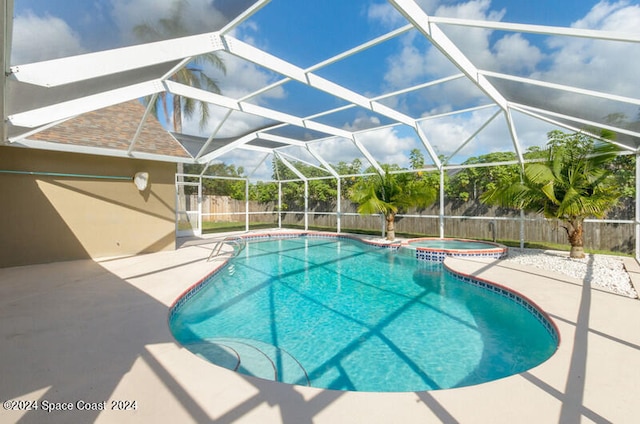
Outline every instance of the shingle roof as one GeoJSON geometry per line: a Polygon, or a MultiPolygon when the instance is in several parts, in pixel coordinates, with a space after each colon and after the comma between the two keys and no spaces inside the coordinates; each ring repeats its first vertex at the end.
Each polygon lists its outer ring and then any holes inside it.
{"type": "MultiPolygon", "coordinates": [[[[137,100],[131,101],[84,114],[70,119],[48,129],[32,135],[28,138],[35,140],[89,147],[96,147],[127,151],[135,135],[146,108],[137,100]]],[[[167,131],[163,127],[155,117],[149,115],[135,143],[134,151],[183,158],[190,158],[189,154],[175,138],[167,131]]]]}

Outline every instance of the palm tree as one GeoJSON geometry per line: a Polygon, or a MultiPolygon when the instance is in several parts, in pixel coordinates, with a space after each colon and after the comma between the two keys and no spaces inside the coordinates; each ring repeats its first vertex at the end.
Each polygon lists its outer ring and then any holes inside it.
{"type": "Polygon", "coordinates": [[[395,240],[395,215],[410,207],[427,207],[437,199],[437,190],[424,179],[416,178],[409,174],[391,173],[389,166],[385,165],[382,173],[377,172],[374,176],[361,179],[351,188],[350,199],[359,205],[357,211],[361,214],[374,214],[381,213],[385,216],[386,240],[395,240]]]}
{"type": "Polygon", "coordinates": [[[521,180],[508,183],[487,191],[481,195],[481,201],[487,204],[519,208],[527,211],[541,213],[547,218],[561,220],[571,246],[570,258],[584,258],[583,225],[585,219],[589,217],[603,218],[616,203],[620,196],[610,165],[617,155],[618,148],[608,143],[594,143],[593,139],[581,134],[566,134],[559,131],[553,131],[548,134],[549,140],[543,161],[525,164],[521,180]]]}
{"type": "MultiPolygon", "coordinates": [[[[155,26],[146,23],[135,26],[133,30],[135,35],[141,40],[147,42],[187,36],[193,34],[183,19],[185,1],[177,1],[173,3],[171,15],[167,18],[160,19],[155,26]]],[[[205,73],[203,68],[207,63],[226,73],[224,62],[214,53],[209,53],[194,58],[188,65],[182,68],[168,79],[190,86],[207,90],[219,94],[220,89],[216,81],[205,73]]],[[[208,103],[185,97],[173,95],[171,99],[173,104],[171,118],[174,132],[178,133],[182,131],[183,116],[190,119],[198,109],[200,113],[199,126],[204,129],[210,115],[208,103]]],[[[163,109],[166,120],[170,121],[169,111],[167,105],[167,92],[162,92],[152,110],[157,118],[159,113],[159,105],[163,109]]],[[[149,102],[151,97],[144,99],[149,102]]]]}

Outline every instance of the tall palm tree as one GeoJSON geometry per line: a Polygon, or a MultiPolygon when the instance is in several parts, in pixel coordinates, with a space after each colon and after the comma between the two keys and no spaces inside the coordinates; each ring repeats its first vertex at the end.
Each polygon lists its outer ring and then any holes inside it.
{"type": "Polygon", "coordinates": [[[395,220],[396,214],[410,207],[427,207],[437,199],[437,190],[424,179],[414,177],[410,174],[390,173],[390,166],[384,165],[382,173],[377,173],[373,176],[361,179],[351,188],[350,199],[359,205],[357,211],[361,214],[372,214],[383,213],[385,220],[386,236],[387,240],[395,240],[395,220]]]}
{"type": "MultiPolygon", "coordinates": [[[[160,19],[155,26],[145,23],[135,26],[133,30],[136,37],[143,41],[148,42],[188,36],[194,33],[188,28],[188,23],[184,22],[184,8],[187,3],[183,0],[173,2],[171,15],[167,18],[160,19]]],[[[208,103],[185,97],[173,95],[171,98],[172,102],[172,110],[171,117],[169,116],[167,92],[162,92],[152,110],[157,118],[160,112],[159,107],[163,110],[167,122],[171,120],[173,125],[173,130],[178,133],[182,131],[183,117],[189,118],[193,116],[197,109],[200,113],[199,121],[201,129],[205,127],[210,115],[208,103]]],[[[208,64],[226,72],[224,62],[214,52],[195,57],[188,65],[186,65],[168,79],[190,86],[207,90],[219,94],[220,89],[216,81],[205,73],[203,67],[208,64]]],[[[151,100],[147,97],[146,102],[151,100]]]]}
{"type": "Polygon", "coordinates": [[[481,195],[481,201],[487,204],[518,208],[527,211],[541,213],[547,218],[561,220],[571,246],[570,258],[584,258],[583,224],[585,219],[589,217],[603,218],[616,203],[620,195],[610,165],[617,155],[618,148],[608,143],[594,143],[593,140],[581,134],[565,134],[559,131],[553,131],[548,134],[550,140],[542,162],[529,163],[525,165],[521,180],[508,183],[487,191],[481,195]]]}

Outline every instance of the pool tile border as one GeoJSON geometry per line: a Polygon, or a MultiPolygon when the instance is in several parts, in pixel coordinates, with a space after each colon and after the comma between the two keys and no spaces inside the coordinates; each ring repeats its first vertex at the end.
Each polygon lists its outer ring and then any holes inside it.
{"type": "Polygon", "coordinates": [[[468,284],[476,286],[480,288],[489,290],[527,309],[546,329],[555,341],[556,345],[560,345],[560,334],[559,330],[550,316],[543,311],[537,304],[530,299],[520,293],[494,282],[489,281],[478,277],[465,274],[451,269],[445,264],[443,264],[446,271],[455,278],[468,284]]]}

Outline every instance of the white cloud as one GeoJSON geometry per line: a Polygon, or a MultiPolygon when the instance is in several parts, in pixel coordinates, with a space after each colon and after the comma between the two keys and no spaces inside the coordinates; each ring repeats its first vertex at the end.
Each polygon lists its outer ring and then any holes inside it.
{"type": "Polygon", "coordinates": [[[376,160],[381,164],[396,164],[402,167],[409,168],[409,153],[416,145],[416,137],[402,136],[397,128],[392,127],[358,134],[356,137],[376,160]]]}
{"type": "Polygon", "coordinates": [[[381,24],[384,28],[393,28],[403,23],[404,19],[395,9],[391,4],[386,2],[384,3],[377,3],[370,6],[367,11],[367,18],[371,21],[381,24]]]}
{"type": "MultiPolygon", "coordinates": [[[[485,29],[465,27],[447,26],[441,27],[445,33],[479,68],[486,64],[493,63],[494,59],[491,52],[489,39],[493,31],[485,29]]],[[[435,14],[437,16],[441,16],[475,20],[500,21],[505,14],[505,10],[497,11],[491,10],[491,0],[474,0],[468,2],[449,6],[445,5],[438,8],[435,14]]]]}
{"type": "Polygon", "coordinates": [[[336,164],[340,162],[350,163],[357,158],[362,161],[364,168],[368,167],[368,162],[357,149],[351,140],[350,140],[337,137],[313,143],[309,146],[313,151],[324,158],[328,162],[331,164],[336,164]]]}
{"type": "MultiPolygon", "coordinates": [[[[423,121],[420,124],[428,139],[438,154],[448,156],[452,154],[494,115],[497,110],[493,108],[475,111],[470,113],[455,115],[423,121]]],[[[513,150],[512,142],[504,121],[504,117],[501,113],[471,141],[457,153],[456,157],[464,158],[494,151],[513,150]]]]}
{"type": "Polygon", "coordinates": [[[500,67],[503,72],[520,74],[519,73],[532,72],[538,64],[544,59],[544,56],[539,48],[530,44],[528,40],[524,39],[520,34],[512,34],[505,36],[497,41],[494,46],[495,58],[502,66],[500,67]]]}
{"type": "Polygon", "coordinates": [[[69,27],[62,19],[51,16],[38,16],[29,12],[23,15],[19,15],[14,18],[11,64],[24,64],[84,53],[87,51],[82,45],[80,36],[69,27]]]}
{"type": "Polygon", "coordinates": [[[629,1],[624,0],[611,3],[607,1],[601,1],[593,7],[585,17],[575,22],[572,26],[576,28],[589,29],[597,29],[621,32],[637,32],[638,5],[629,5],[629,1]],[[637,25],[632,25],[634,21],[637,25]]]}
{"type": "MultiPolygon", "coordinates": [[[[111,0],[112,8],[112,16],[126,44],[139,42],[133,32],[133,28],[138,25],[145,24],[155,27],[160,19],[171,17],[175,10],[174,6],[176,2],[149,0],[111,0]]],[[[187,2],[183,2],[182,19],[188,34],[193,34],[216,31],[226,23],[226,19],[223,14],[216,9],[210,0],[190,0],[187,2]]]]}
{"type": "Polygon", "coordinates": [[[471,127],[475,120],[461,117],[452,116],[444,119],[424,121],[420,124],[427,138],[438,154],[448,156],[454,152],[466,139],[470,137],[475,129],[471,127]]]}
{"type": "Polygon", "coordinates": [[[400,52],[386,59],[388,69],[384,76],[385,82],[393,89],[404,88],[411,85],[417,81],[424,78],[431,63],[427,55],[414,45],[415,33],[402,38],[402,47],[400,52]]]}
{"type": "MultiPolygon", "coordinates": [[[[547,81],[557,82],[573,86],[628,96],[640,97],[640,87],[637,83],[637,76],[640,72],[640,61],[634,60],[640,53],[640,47],[635,43],[609,42],[572,37],[555,37],[549,40],[549,45],[554,51],[552,64],[548,70],[533,74],[533,76],[547,81]]],[[[582,19],[572,25],[577,28],[634,33],[639,33],[638,24],[640,20],[640,5],[630,5],[625,1],[610,3],[604,1],[599,3],[582,19]]]]}
{"type": "Polygon", "coordinates": [[[379,118],[372,116],[368,116],[363,114],[355,118],[354,121],[343,126],[343,129],[347,131],[354,132],[378,126],[381,124],[379,118]]]}
{"type": "MultiPolygon", "coordinates": [[[[262,88],[267,85],[276,81],[274,75],[265,71],[253,63],[244,60],[231,55],[220,55],[224,62],[226,69],[226,74],[222,75],[219,70],[211,70],[211,75],[219,80],[222,93],[226,96],[239,99],[262,88]]],[[[265,98],[275,98],[280,99],[285,97],[286,93],[282,86],[279,86],[262,95],[265,98]]]]}

